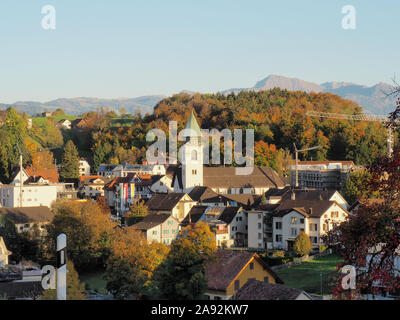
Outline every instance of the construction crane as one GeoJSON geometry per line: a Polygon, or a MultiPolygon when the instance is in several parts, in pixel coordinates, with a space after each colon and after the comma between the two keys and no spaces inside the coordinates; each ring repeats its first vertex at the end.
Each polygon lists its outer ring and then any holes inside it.
{"type": "Polygon", "coordinates": [[[387,129],[387,142],[388,154],[390,158],[393,153],[394,138],[393,133],[393,126],[390,125],[391,121],[388,116],[371,114],[353,114],[355,115],[343,114],[333,113],[313,111],[307,111],[306,115],[313,117],[344,120],[363,121],[369,121],[378,122],[386,125],[387,129]]]}

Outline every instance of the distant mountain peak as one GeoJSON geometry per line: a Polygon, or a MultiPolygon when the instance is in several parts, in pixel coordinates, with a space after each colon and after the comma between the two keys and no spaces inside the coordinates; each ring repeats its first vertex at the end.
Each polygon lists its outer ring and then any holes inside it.
{"type": "Polygon", "coordinates": [[[323,82],[325,83],[319,84],[303,80],[298,78],[292,78],[274,74],[272,74],[257,82],[253,88],[244,88],[240,89],[236,88],[223,91],[222,93],[227,93],[252,90],[256,91],[272,89],[276,87],[292,91],[319,92],[328,92],[339,95],[343,98],[355,101],[368,112],[380,114],[387,114],[395,109],[394,97],[386,97],[385,93],[390,92],[393,87],[389,84],[382,82],[380,82],[373,86],[367,86],[349,82],[339,81],[323,82]]]}

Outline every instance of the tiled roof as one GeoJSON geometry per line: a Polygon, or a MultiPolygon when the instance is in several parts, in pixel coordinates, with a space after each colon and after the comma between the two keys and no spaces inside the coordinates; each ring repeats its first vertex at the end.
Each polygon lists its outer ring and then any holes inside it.
{"type": "Polygon", "coordinates": [[[190,219],[192,223],[197,223],[201,218],[204,214],[208,207],[206,206],[197,205],[192,207],[188,214],[185,218],[181,223],[182,226],[185,226],[189,225],[189,219],[190,219]]]}
{"type": "Polygon", "coordinates": [[[321,200],[285,200],[277,207],[276,211],[278,216],[281,216],[287,213],[292,209],[300,209],[307,213],[312,218],[320,218],[330,207],[336,203],[335,201],[321,200]]]}
{"type": "Polygon", "coordinates": [[[283,282],[268,266],[256,253],[244,252],[245,251],[222,250],[218,250],[216,256],[216,260],[208,263],[206,267],[206,277],[208,280],[208,290],[225,291],[232,282],[239,274],[246,265],[254,258],[275,278],[276,282],[283,283],[283,282]]]}
{"type": "Polygon", "coordinates": [[[237,214],[241,208],[242,207],[226,207],[224,211],[222,213],[218,218],[220,220],[228,224],[230,224],[237,214]]]}
{"type": "Polygon", "coordinates": [[[189,194],[190,197],[194,200],[198,202],[212,198],[218,197],[218,194],[208,187],[204,186],[195,186],[189,194]]]}
{"type": "Polygon", "coordinates": [[[44,206],[38,207],[32,207],[10,208],[0,208],[0,215],[4,214],[7,218],[16,224],[30,223],[39,222],[50,222],[53,218],[53,214],[49,208],[44,206]]]}
{"type": "Polygon", "coordinates": [[[146,204],[151,211],[157,211],[164,210],[168,211],[172,210],[185,195],[185,193],[170,193],[166,194],[155,194],[146,204]]]}
{"type": "Polygon", "coordinates": [[[59,182],[59,178],[57,169],[56,168],[52,169],[41,169],[35,170],[31,167],[30,166],[25,168],[25,172],[31,177],[36,177],[40,176],[52,183],[57,183],[59,182]]]}
{"type": "Polygon", "coordinates": [[[165,222],[168,218],[172,217],[173,218],[170,214],[162,213],[151,213],[146,216],[142,221],[136,224],[131,226],[130,228],[137,230],[147,230],[159,225],[165,222]]]}
{"type": "Polygon", "coordinates": [[[287,287],[279,284],[273,284],[260,281],[254,279],[250,279],[247,283],[240,288],[232,297],[231,300],[295,300],[298,296],[304,292],[303,290],[287,287]]]}
{"type": "Polygon", "coordinates": [[[212,188],[248,188],[259,187],[278,188],[282,188],[286,185],[279,176],[272,168],[266,167],[255,167],[252,173],[248,175],[236,175],[236,167],[203,167],[203,185],[212,188]]]}
{"type": "Polygon", "coordinates": [[[271,197],[281,198],[283,200],[291,200],[293,193],[296,200],[330,200],[334,194],[335,194],[336,190],[329,190],[307,189],[296,189],[292,187],[286,187],[282,189],[273,188],[267,191],[265,195],[267,199],[271,197]]]}

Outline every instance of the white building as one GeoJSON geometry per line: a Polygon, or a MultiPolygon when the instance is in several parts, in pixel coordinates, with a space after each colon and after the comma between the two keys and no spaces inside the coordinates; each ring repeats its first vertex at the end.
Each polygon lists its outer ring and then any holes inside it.
{"type": "Polygon", "coordinates": [[[341,205],[334,201],[324,200],[286,200],[270,211],[266,210],[257,210],[249,211],[249,226],[249,240],[248,244],[250,248],[257,248],[261,249],[266,248],[274,249],[291,250],[296,238],[301,232],[305,232],[310,238],[313,248],[318,249],[323,243],[321,237],[332,229],[334,224],[339,224],[347,219],[349,213],[341,205]]]}
{"type": "Polygon", "coordinates": [[[120,164],[116,165],[108,164],[103,164],[99,165],[97,174],[104,177],[125,177],[130,174],[145,175],[166,175],[166,170],[164,165],[156,164],[151,165],[131,164],[120,164]]]}
{"type": "Polygon", "coordinates": [[[31,185],[15,185],[17,186],[9,185],[0,185],[0,202],[1,206],[5,208],[24,207],[36,207],[43,206],[50,207],[56,201],[57,197],[57,186],[55,185],[29,184],[31,185]]]}
{"type": "Polygon", "coordinates": [[[85,159],[80,159],[79,162],[79,175],[82,176],[86,176],[90,175],[91,171],[91,168],[87,160],[85,159]]]}
{"type": "Polygon", "coordinates": [[[145,217],[142,221],[130,227],[133,229],[139,231],[144,235],[148,242],[156,242],[163,243],[169,245],[178,236],[180,228],[178,220],[173,216],[167,213],[151,213],[145,217]]]}

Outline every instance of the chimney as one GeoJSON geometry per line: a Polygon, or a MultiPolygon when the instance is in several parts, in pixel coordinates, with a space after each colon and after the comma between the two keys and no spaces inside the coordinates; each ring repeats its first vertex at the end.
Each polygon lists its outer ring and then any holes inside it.
{"type": "Polygon", "coordinates": [[[312,215],[313,211],[313,209],[311,208],[309,208],[309,214],[312,215]]]}
{"type": "Polygon", "coordinates": [[[295,192],[292,192],[291,196],[291,200],[296,200],[295,192]]]}

